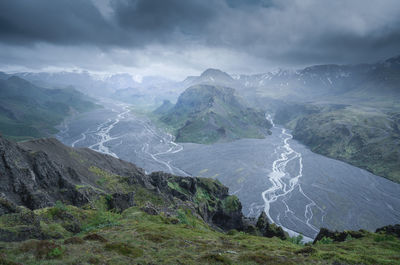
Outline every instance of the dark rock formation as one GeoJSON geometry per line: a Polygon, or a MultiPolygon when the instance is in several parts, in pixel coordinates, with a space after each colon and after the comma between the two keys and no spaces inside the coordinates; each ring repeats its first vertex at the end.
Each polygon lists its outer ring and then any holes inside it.
{"type": "Polygon", "coordinates": [[[15,213],[17,210],[17,206],[12,202],[7,199],[4,194],[2,194],[3,196],[0,195],[0,216],[4,214],[15,213]]]}
{"type": "Polygon", "coordinates": [[[313,243],[314,244],[323,239],[324,238],[329,238],[336,242],[342,242],[346,240],[349,236],[353,238],[360,238],[364,237],[367,232],[368,234],[368,232],[364,230],[354,231],[344,231],[340,232],[336,231],[331,231],[325,228],[321,228],[320,231],[314,240],[313,243]]]}
{"type": "Polygon", "coordinates": [[[0,209],[0,214],[12,212],[13,205],[21,205],[30,209],[34,209],[52,206],[58,201],[79,206],[86,204],[93,196],[106,191],[96,183],[102,176],[90,169],[95,168],[102,168],[111,172],[116,175],[129,176],[132,183],[139,183],[146,186],[146,178],[142,170],[127,162],[94,152],[88,149],[75,149],[65,146],[55,139],[41,139],[17,144],[6,140],[0,136],[0,192],[1,196],[0,209]]]}
{"type": "Polygon", "coordinates": [[[4,228],[0,228],[0,241],[10,242],[19,241],[23,241],[31,238],[40,239],[46,239],[48,238],[42,231],[40,227],[40,221],[32,211],[26,210],[21,212],[17,213],[10,214],[8,217],[9,221],[13,223],[13,228],[11,229],[4,228]]]}
{"type": "Polygon", "coordinates": [[[397,225],[391,225],[385,226],[376,230],[376,233],[384,233],[396,236],[400,238],[400,224],[395,224],[397,225]]]}
{"type": "Polygon", "coordinates": [[[287,236],[282,228],[274,224],[269,222],[268,218],[264,211],[260,214],[260,215],[257,221],[256,226],[256,227],[263,236],[271,238],[272,237],[277,237],[283,239],[283,240],[287,238],[287,236]]]}
{"type": "Polygon", "coordinates": [[[109,210],[115,210],[115,211],[120,213],[126,209],[131,207],[135,205],[134,200],[134,192],[123,194],[125,193],[115,193],[111,195],[106,196],[106,200],[107,204],[109,210]]]}
{"type": "Polygon", "coordinates": [[[156,185],[157,190],[163,194],[166,194],[170,197],[174,197],[184,201],[189,201],[195,203],[194,207],[197,213],[208,223],[224,230],[227,231],[231,229],[243,230],[243,218],[241,202],[234,196],[229,196],[228,188],[218,182],[211,179],[203,178],[187,178],[174,176],[163,172],[156,172],[149,175],[151,184],[156,185]]]}

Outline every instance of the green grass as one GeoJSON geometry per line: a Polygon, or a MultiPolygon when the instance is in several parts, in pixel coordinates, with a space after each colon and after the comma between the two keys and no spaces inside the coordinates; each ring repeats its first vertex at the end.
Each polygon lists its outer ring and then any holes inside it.
{"type": "Polygon", "coordinates": [[[127,184],[128,178],[129,177],[120,176],[109,172],[94,166],[90,166],[89,171],[93,173],[99,177],[100,178],[96,181],[98,185],[112,192],[127,192],[132,191],[131,187],[127,184]]]}
{"type": "MultiPolygon", "coordinates": [[[[311,247],[299,245],[286,240],[253,236],[242,232],[228,233],[223,233],[215,231],[188,211],[182,209],[177,212],[177,216],[149,215],[141,211],[139,207],[133,207],[124,211],[118,218],[118,226],[99,226],[89,231],[80,232],[79,238],[84,238],[89,233],[93,233],[105,239],[100,241],[86,240],[66,240],[72,235],[64,235],[64,238],[45,241],[31,240],[20,242],[8,243],[0,242],[0,248],[3,252],[0,256],[0,264],[13,264],[9,262],[28,264],[176,264],[322,264],[330,264],[334,262],[349,264],[396,264],[400,259],[400,239],[391,236],[371,233],[360,239],[353,239],[338,243],[319,243],[311,247]],[[180,222],[172,222],[173,218],[177,218],[180,222]],[[67,243],[71,241],[80,243],[67,243]]],[[[66,211],[84,223],[90,224],[94,220],[102,219],[95,210],[85,210],[70,206],[66,206],[66,211]]],[[[37,213],[43,216],[51,209],[42,209],[37,213]]]]}

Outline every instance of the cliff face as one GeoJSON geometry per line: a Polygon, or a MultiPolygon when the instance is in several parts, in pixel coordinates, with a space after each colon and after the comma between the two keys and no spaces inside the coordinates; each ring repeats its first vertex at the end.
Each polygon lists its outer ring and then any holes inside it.
{"type": "Polygon", "coordinates": [[[133,205],[145,206],[148,202],[155,201],[160,203],[150,207],[172,215],[179,207],[191,210],[196,215],[212,226],[225,230],[232,229],[242,229],[242,220],[241,205],[237,198],[228,194],[228,189],[218,182],[210,179],[179,177],[159,172],[146,175],[143,170],[130,163],[86,149],[76,149],[65,146],[55,139],[41,139],[16,144],[0,137],[0,215],[18,212],[18,206],[23,206],[31,210],[53,206],[59,201],[69,205],[80,206],[90,205],[102,198],[107,198],[108,207],[121,211],[133,205]]]}
{"type": "MultiPolygon", "coordinates": [[[[131,181],[146,185],[146,179],[142,170],[129,163],[103,155],[87,149],[76,150],[65,146],[54,139],[41,139],[17,144],[0,137],[0,172],[1,176],[0,181],[0,194],[3,199],[14,205],[21,205],[31,209],[36,209],[54,205],[57,200],[78,206],[82,205],[89,202],[90,198],[97,194],[106,193],[107,189],[103,191],[97,182],[101,177],[92,169],[97,168],[104,168],[117,175],[128,175],[131,181]],[[76,187],[86,187],[79,189],[76,187]]],[[[1,206],[0,212],[7,213],[8,210],[1,206]]]]}

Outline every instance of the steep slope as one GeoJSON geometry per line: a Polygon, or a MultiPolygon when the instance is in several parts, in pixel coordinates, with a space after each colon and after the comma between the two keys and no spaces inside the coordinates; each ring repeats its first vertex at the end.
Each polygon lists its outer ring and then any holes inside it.
{"type": "Polygon", "coordinates": [[[54,139],[42,139],[18,143],[9,142],[0,136],[0,170],[1,174],[0,183],[0,215],[19,211],[16,206],[23,206],[32,210],[55,205],[57,201],[76,206],[92,205],[96,201],[103,198],[107,198],[108,202],[115,207],[123,210],[136,204],[143,204],[148,201],[157,204],[155,207],[171,213],[175,212],[179,207],[190,210],[209,224],[222,229],[242,229],[242,220],[241,205],[236,197],[228,195],[228,189],[218,182],[210,179],[190,178],[178,177],[159,172],[147,176],[143,170],[130,163],[86,149],[75,149],[65,146],[54,139]]]}
{"type": "Polygon", "coordinates": [[[375,109],[365,109],[350,107],[308,115],[297,121],[293,131],[294,138],[311,147],[312,151],[337,159],[342,160],[354,165],[368,170],[377,175],[382,176],[396,182],[400,182],[400,113],[387,113],[379,111],[375,109]]]}
{"type": "Polygon", "coordinates": [[[396,182],[400,182],[400,113],[397,111],[358,106],[335,104],[298,104],[286,104],[277,109],[274,118],[275,122],[293,130],[294,139],[298,140],[311,148],[312,151],[326,156],[344,161],[353,165],[367,170],[375,174],[389,179],[396,182]]]}
{"type": "Polygon", "coordinates": [[[242,138],[260,138],[264,137],[271,125],[265,118],[263,113],[247,107],[240,103],[236,97],[232,88],[202,84],[190,87],[181,94],[175,106],[160,117],[161,121],[175,129],[176,140],[180,142],[211,143],[219,141],[224,141],[242,138]]]}
{"type": "Polygon", "coordinates": [[[67,116],[73,113],[82,112],[98,107],[81,93],[71,88],[63,89],[47,89],[36,86],[29,82],[16,76],[13,76],[5,80],[0,80],[0,131],[7,136],[13,137],[16,139],[23,139],[48,135],[56,132],[55,126],[60,123],[67,116]]]}

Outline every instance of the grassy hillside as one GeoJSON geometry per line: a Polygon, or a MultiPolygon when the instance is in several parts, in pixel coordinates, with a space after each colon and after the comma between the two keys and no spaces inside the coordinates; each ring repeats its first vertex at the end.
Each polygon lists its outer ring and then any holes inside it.
{"type": "Polygon", "coordinates": [[[81,93],[71,88],[63,89],[47,89],[38,87],[23,79],[14,76],[4,80],[0,80],[0,132],[7,137],[18,140],[41,137],[58,132],[54,127],[60,123],[67,116],[71,114],[87,111],[96,107],[94,103],[90,102],[88,98],[81,93]]]}
{"type": "Polygon", "coordinates": [[[203,143],[207,144],[219,141],[225,141],[243,138],[263,138],[268,130],[271,126],[264,116],[265,113],[243,106],[235,96],[232,88],[223,87],[208,85],[197,85],[189,88],[181,94],[175,106],[167,111],[160,118],[161,121],[175,130],[176,140],[180,142],[188,142],[203,143]]]}
{"type": "Polygon", "coordinates": [[[400,182],[400,113],[395,111],[385,111],[369,107],[338,105],[309,105],[301,107],[294,106],[284,108],[277,113],[277,121],[293,129],[294,138],[309,146],[314,152],[347,162],[351,164],[368,170],[377,175],[382,176],[396,182],[400,182]]]}
{"type": "Polygon", "coordinates": [[[22,224],[29,218],[37,220],[47,235],[53,238],[45,240],[30,240],[19,242],[0,242],[0,264],[163,264],[397,264],[400,259],[400,239],[384,233],[372,233],[364,232],[364,236],[358,239],[349,237],[343,242],[333,242],[330,238],[326,238],[313,245],[306,246],[295,243],[295,240],[282,240],[278,238],[266,238],[232,230],[226,233],[216,231],[190,213],[182,210],[175,216],[168,216],[162,213],[154,215],[147,213],[138,205],[119,213],[102,210],[85,209],[59,204],[54,207],[31,211],[26,210],[22,213],[0,217],[0,230],[18,221],[22,224]],[[82,230],[75,235],[64,228],[72,220],[82,225],[82,230]]]}

